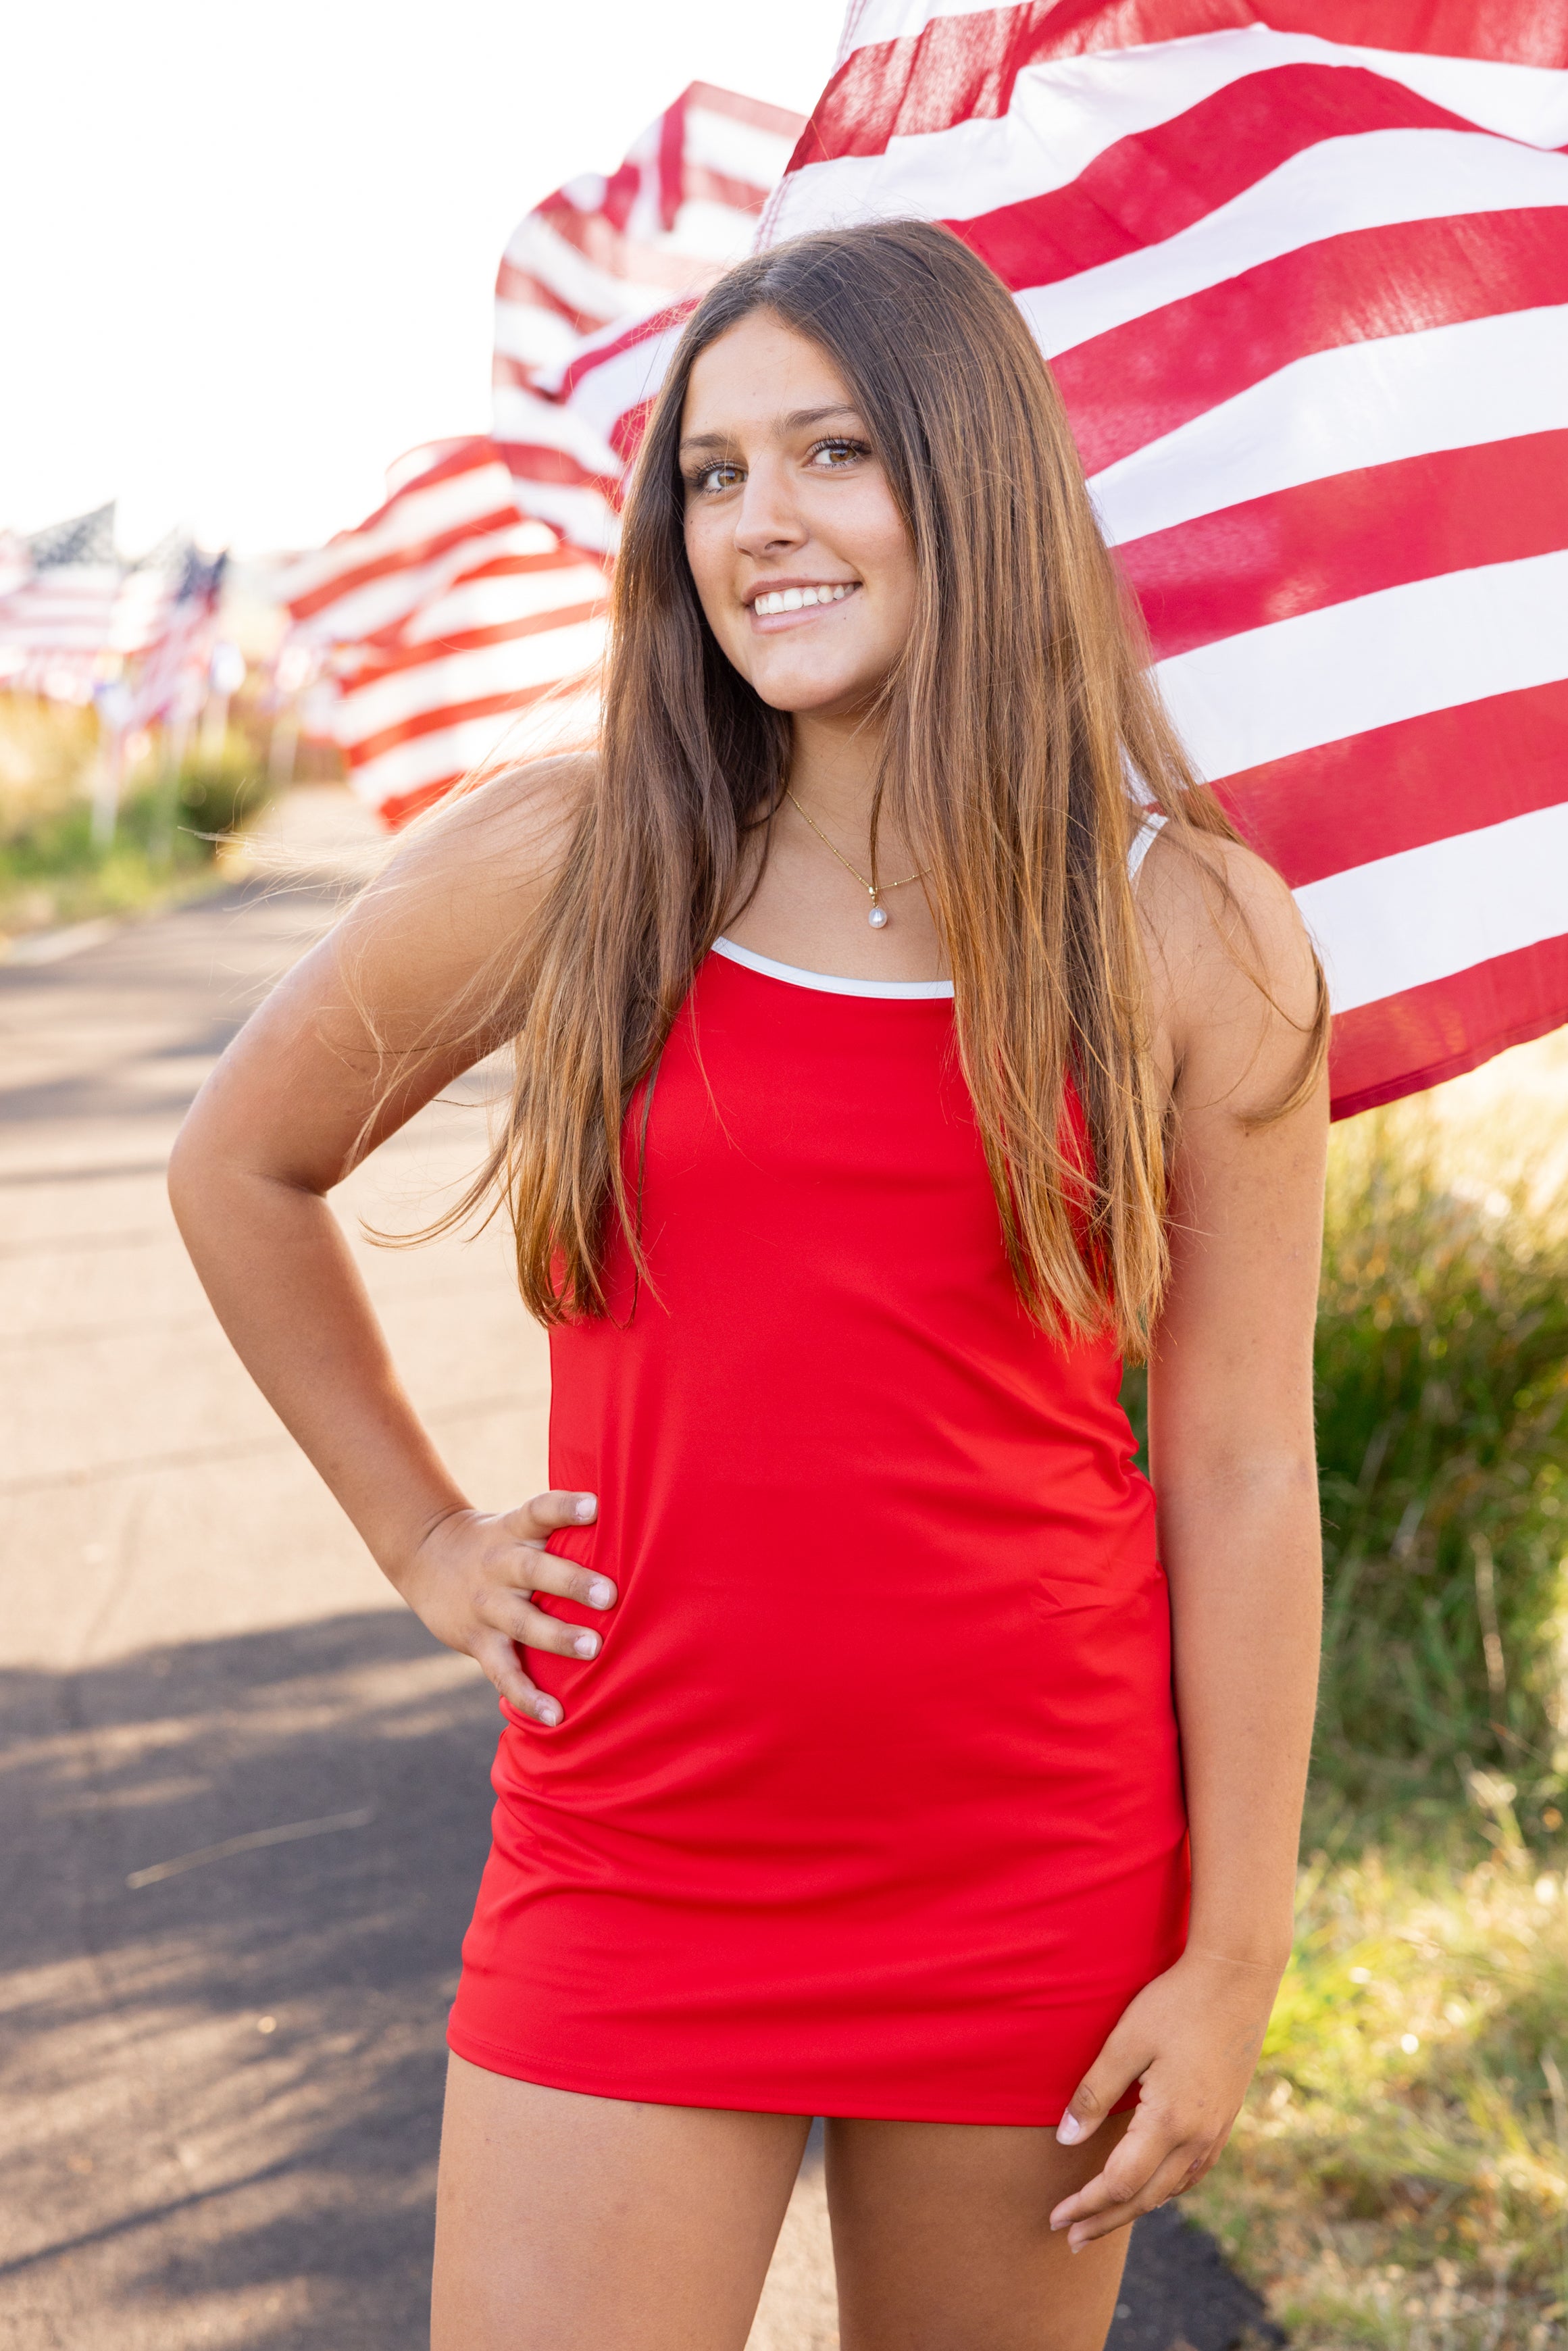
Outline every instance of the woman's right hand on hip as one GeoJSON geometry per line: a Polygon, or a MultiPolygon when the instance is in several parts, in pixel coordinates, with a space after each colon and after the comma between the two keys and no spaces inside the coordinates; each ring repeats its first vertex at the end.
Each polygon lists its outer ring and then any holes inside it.
{"type": "Polygon", "coordinates": [[[562,1710],[555,1698],[538,1689],[522,1668],[517,1650],[526,1646],[585,1660],[598,1654],[601,1636],[591,1629],[548,1614],[534,1604],[534,1593],[549,1593],[597,1609],[609,1609],[618,1595],[610,1579],[545,1549],[551,1532],[592,1523],[598,1511],[594,1495],[550,1490],[511,1510],[492,1514],[462,1509],[446,1513],[431,1527],[396,1582],[404,1599],[435,1637],[452,1649],[473,1656],[503,1698],[519,1712],[549,1727],[560,1722],[562,1710]]]}

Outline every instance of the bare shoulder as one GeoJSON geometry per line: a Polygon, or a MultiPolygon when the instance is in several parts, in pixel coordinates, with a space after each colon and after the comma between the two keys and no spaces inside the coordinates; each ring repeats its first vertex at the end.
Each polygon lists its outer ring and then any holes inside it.
{"type": "Polygon", "coordinates": [[[377,888],[412,887],[423,893],[455,893],[467,902],[475,890],[513,908],[541,894],[559,863],[595,774],[595,763],[588,754],[538,760],[507,770],[438,806],[409,829],[383,870],[377,888]]]}
{"type": "Polygon", "coordinates": [[[1155,1022],[1178,1092],[1228,1103],[1243,1119],[1290,1095],[1301,1070],[1319,1008],[1319,973],[1311,943],[1291,893],[1277,871],[1242,843],[1168,826],[1150,850],[1138,880],[1138,910],[1148,957],[1155,1022]]]}
{"type": "Polygon", "coordinates": [[[347,914],[337,934],[338,953],[352,955],[379,998],[449,987],[518,945],[560,866],[596,771],[591,757],[574,756],[541,760],[508,770],[442,805],[411,827],[377,878],[347,914]]]}

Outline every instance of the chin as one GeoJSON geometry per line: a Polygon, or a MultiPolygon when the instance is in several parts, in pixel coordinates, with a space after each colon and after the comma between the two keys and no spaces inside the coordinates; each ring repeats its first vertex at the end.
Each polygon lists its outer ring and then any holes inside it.
{"type": "Polygon", "coordinates": [[[844,715],[865,705],[874,695],[881,680],[868,681],[857,675],[825,677],[820,674],[797,674],[754,676],[749,680],[760,699],[771,708],[791,715],[844,715]]]}

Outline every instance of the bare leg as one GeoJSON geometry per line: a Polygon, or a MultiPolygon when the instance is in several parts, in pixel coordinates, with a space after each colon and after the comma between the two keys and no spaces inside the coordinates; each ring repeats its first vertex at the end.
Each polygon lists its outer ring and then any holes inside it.
{"type": "Polygon", "coordinates": [[[1048,2226],[1052,2206],[1096,2173],[1125,2124],[1119,2116],[1080,2149],[1062,2148],[1049,2129],[832,2120],[827,2125],[827,2180],[839,2288],[842,2351],[1100,2351],[1113,2312],[1125,2253],[1125,2231],[1096,2241],[1075,2255],[1048,2226]]]}
{"type": "Polygon", "coordinates": [[[484,2071],[450,2059],[439,2180],[431,2351],[739,2351],[743,2350],[806,2141],[810,2118],[616,2102],[543,2088],[484,2071]]]}

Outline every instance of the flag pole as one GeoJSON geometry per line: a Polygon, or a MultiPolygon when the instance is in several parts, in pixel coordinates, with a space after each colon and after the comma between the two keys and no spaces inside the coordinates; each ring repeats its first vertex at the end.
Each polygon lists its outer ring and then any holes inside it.
{"type": "Polygon", "coordinates": [[[130,699],[122,684],[113,679],[99,689],[97,698],[102,732],[93,786],[89,838],[95,851],[107,851],[114,841],[124,771],[126,723],[130,699]]]}

